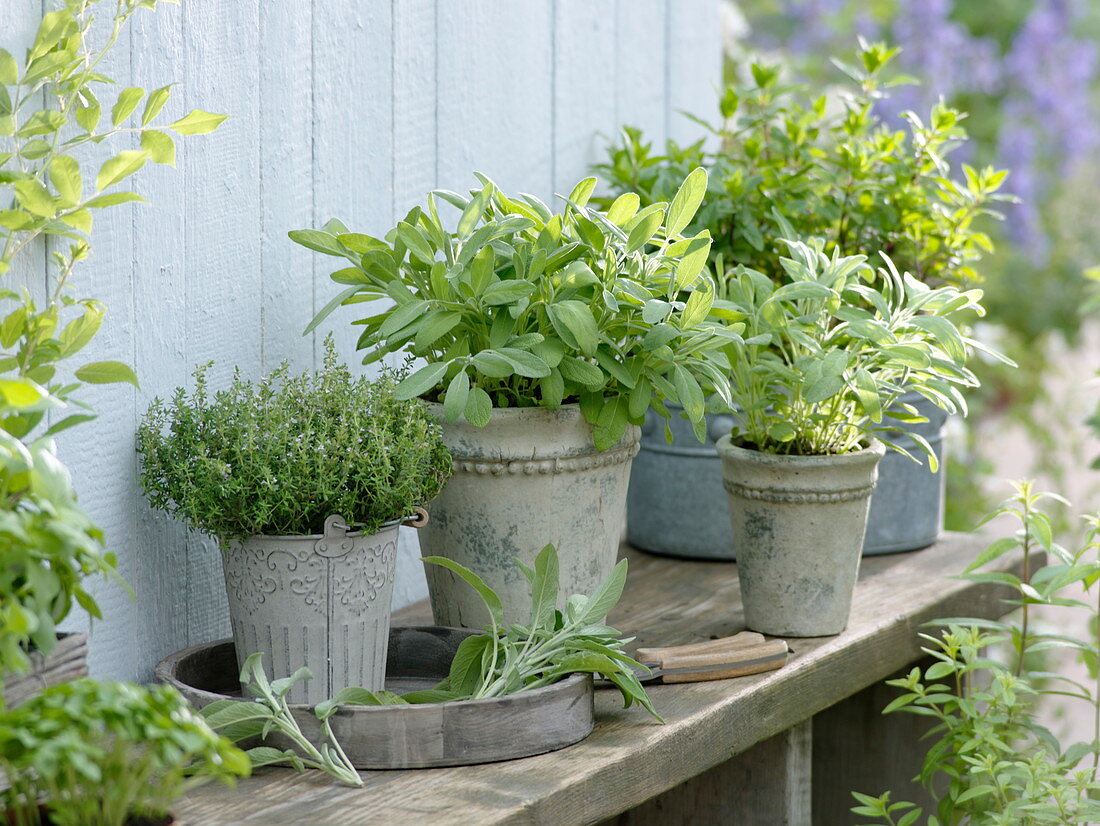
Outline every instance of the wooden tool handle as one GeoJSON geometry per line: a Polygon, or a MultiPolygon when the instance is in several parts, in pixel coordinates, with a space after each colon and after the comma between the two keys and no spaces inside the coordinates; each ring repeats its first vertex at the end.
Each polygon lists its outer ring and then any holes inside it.
{"type": "Polygon", "coordinates": [[[662,683],[678,683],[732,678],[778,669],[786,663],[788,655],[788,646],[784,640],[767,640],[743,639],[736,644],[731,641],[737,638],[727,638],[708,642],[660,649],[640,649],[637,656],[640,661],[660,669],[662,683]]]}
{"type": "Polygon", "coordinates": [[[736,651],[766,642],[764,635],[750,631],[744,631],[733,636],[678,646],[651,648],[641,648],[637,650],[636,659],[642,662],[659,664],[667,657],[673,657],[699,653],[715,652],[728,650],[736,651]]]}

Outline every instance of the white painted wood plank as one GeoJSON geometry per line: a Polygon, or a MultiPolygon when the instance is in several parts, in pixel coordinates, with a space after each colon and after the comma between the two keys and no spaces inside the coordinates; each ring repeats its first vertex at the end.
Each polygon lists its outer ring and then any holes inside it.
{"type": "Polygon", "coordinates": [[[670,5],[669,25],[667,30],[668,52],[669,137],[683,143],[691,143],[706,136],[706,131],[680,113],[685,111],[712,121],[716,119],[718,97],[722,75],[722,36],[719,0],[678,0],[670,5]]]}
{"type": "MultiPolygon", "coordinates": [[[[226,384],[236,365],[247,375],[259,375],[261,357],[261,296],[259,266],[262,231],[259,207],[259,0],[191,0],[183,6],[185,51],[181,72],[189,106],[232,115],[217,132],[192,143],[182,163],[190,193],[186,213],[188,359],[193,362],[217,361],[210,377],[215,388],[226,384]]],[[[188,635],[190,644],[217,638],[228,633],[227,608],[218,547],[211,539],[192,535],[189,542],[187,583],[188,635]]]]}
{"type": "MultiPolygon", "coordinates": [[[[193,201],[200,198],[189,190],[186,169],[149,165],[142,173],[139,189],[150,203],[133,209],[133,278],[135,350],[133,365],[143,386],[136,398],[135,422],[140,420],[153,397],[168,398],[176,387],[189,383],[191,370],[188,355],[186,286],[190,266],[184,222],[193,201]]],[[[125,674],[147,680],[151,664],[188,642],[188,537],[185,528],[177,521],[149,507],[136,485],[114,507],[130,511],[136,516],[136,532],[124,555],[129,558],[128,577],[138,597],[136,623],[133,629],[111,628],[111,636],[128,637],[135,649],[125,674]]],[[[175,80],[183,58],[183,15],[180,6],[165,5],[154,14],[140,14],[133,23],[133,82],[151,91],[175,80]]],[[[167,124],[186,114],[187,90],[176,87],[160,121],[167,124]]],[[[177,164],[181,163],[205,137],[177,140],[177,164]]],[[[108,636],[106,626],[98,636],[108,636]]],[[[112,669],[121,665],[111,660],[112,669]]]]}
{"type": "MultiPolygon", "coordinates": [[[[640,127],[657,151],[662,150],[667,133],[668,113],[666,41],[665,31],[668,23],[668,4],[674,0],[617,0],[616,40],[616,123],[640,127]]],[[[675,0],[677,5],[684,0],[675,0]]]]}
{"type": "MultiPolygon", "coordinates": [[[[436,187],[437,147],[437,127],[436,118],[437,96],[436,28],[437,0],[401,0],[393,5],[392,37],[393,51],[393,147],[392,173],[393,219],[401,218],[413,205],[424,204],[425,194],[436,187]]],[[[393,607],[400,607],[427,597],[427,589],[416,530],[403,527],[399,533],[398,552],[393,597],[393,607]]]]}
{"type": "Polygon", "coordinates": [[[619,124],[616,120],[616,0],[558,0],[555,4],[554,37],[554,184],[556,192],[567,195],[575,183],[590,172],[592,164],[604,160],[606,141],[615,139],[619,124]]]}
{"type": "Polygon", "coordinates": [[[527,191],[547,200],[552,193],[552,3],[548,0],[468,0],[462,3],[440,2],[437,42],[439,88],[438,92],[439,182],[442,187],[463,192],[478,183],[471,173],[484,172],[507,192],[527,191]]]}
{"type": "MultiPolygon", "coordinates": [[[[136,483],[136,462],[133,439],[136,390],[128,385],[88,385],[80,391],[80,399],[94,408],[99,418],[58,436],[59,456],[69,468],[83,505],[106,535],[109,546],[119,555],[119,573],[129,581],[139,579],[146,563],[135,551],[137,545],[133,493],[136,483]]],[[[94,296],[108,308],[99,334],[68,369],[89,361],[118,360],[133,365],[135,350],[135,323],[133,299],[134,255],[134,205],[128,204],[97,212],[94,219],[92,255],[75,269],[69,294],[74,297],[94,296]]],[[[117,668],[131,674],[141,668],[141,643],[134,644],[132,635],[144,621],[141,608],[117,584],[94,580],[88,583],[105,617],[90,626],[89,671],[95,676],[117,668]]],[[[112,52],[100,64],[105,74],[117,80],[117,85],[99,92],[104,111],[109,112],[119,91],[131,84],[131,30],[124,30],[112,52]]],[[[93,179],[101,163],[113,153],[136,146],[132,136],[126,134],[101,143],[81,166],[85,179],[93,179]]],[[[93,42],[102,42],[104,20],[93,29],[93,42]]],[[[119,188],[135,186],[136,176],[119,188]]]]}
{"type": "Polygon", "coordinates": [[[281,1],[261,4],[259,93],[260,99],[260,134],[257,148],[260,159],[260,181],[259,202],[262,218],[259,270],[263,296],[262,313],[261,367],[267,372],[286,359],[296,370],[314,367],[312,341],[303,339],[302,332],[314,315],[313,260],[317,255],[287,239],[288,230],[313,227],[313,124],[312,120],[313,82],[312,4],[281,1]]]}
{"type": "MultiPolygon", "coordinates": [[[[313,22],[313,91],[314,225],[319,227],[331,218],[338,218],[354,231],[381,234],[393,224],[392,171],[393,146],[392,45],[391,4],[365,0],[344,0],[315,3],[313,22]]],[[[337,312],[318,331],[316,353],[327,331],[334,334],[340,356],[354,367],[358,360],[354,348],[360,329],[349,325],[355,314],[337,312]]],[[[339,289],[327,275],[340,266],[338,259],[313,254],[317,310],[324,306],[339,289]]]]}
{"type": "Polygon", "coordinates": [[[423,203],[426,193],[436,187],[437,147],[436,30],[437,0],[402,0],[393,6],[393,182],[394,218],[400,218],[413,206],[423,203]]]}

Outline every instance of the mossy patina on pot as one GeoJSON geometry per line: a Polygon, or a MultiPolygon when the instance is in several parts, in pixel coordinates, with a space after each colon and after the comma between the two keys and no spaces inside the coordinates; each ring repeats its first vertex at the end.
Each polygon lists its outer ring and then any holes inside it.
{"type": "MultiPolygon", "coordinates": [[[[562,599],[571,594],[590,594],[608,577],[616,561],[625,511],[630,464],[638,450],[639,428],[630,425],[620,442],[602,453],[595,448],[591,428],[576,405],[564,405],[556,411],[537,407],[494,409],[488,426],[478,428],[464,421],[444,425],[444,441],[454,457],[455,473],[431,505],[431,520],[420,532],[422,554],[450,557],[476,573],[502,597],[505,617],[522,618],[530,612],[530,587],[514,560],[530,565],[538,551],[549,542],[557,546],[560,558],[562,599]]],[[[425,566],[435,623],[445,626],[482,627],[490,620],[479,596],[449,571],[437,566],[425,566]]],[[[428,408],[442,420],[442,406],[429,403],[428,408]]]]}
{"type": "Polygon", "coordinates": [[[847,623],[860,560],[871,494],[877,478],[877,466],[886,449],[879,441],[854,453],[817,456],[777,455],[735,446],[728,435],[719,440],[717,449],[723,463],[723,483],[728,497],[746,625],[753,630],[777,636],[815,637],[841,633],[847,623]]]}

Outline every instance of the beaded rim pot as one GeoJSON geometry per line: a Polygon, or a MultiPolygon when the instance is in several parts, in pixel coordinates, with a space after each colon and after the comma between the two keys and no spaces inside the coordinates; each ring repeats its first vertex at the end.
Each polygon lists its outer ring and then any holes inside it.
{"type": "Polygon", "coordinates": [[[871,495],[885,446],[877,440],[856,453],[821,456],[790,456],[770,454],[738,447],[725,435],[716,445],[723,464],[723,484],[727,493],[746,625],[751,629],[776,636],[814,637],[838,634],[846,627],[858,572],[871,495]]]}
{"type": "MultiPolygon", "coordinates": [[[[530,586],[515,561],[531,565],[539,550],[550,542],[558,548],[561,575],[560,608],[570,594],[590,594],[609,576],[617,558],[624,520],[630,463],[638,451],[639,428],[631,426],[617,445],[602,453],[595,448],[591,429],[576,404],[553,410],[538,407],[494,409],[488,424],[481,429],[464,421],[443,425],[443,440],[453,456],[455,473],[432,504],[432,520],[419,532],[422,553],[451,558],[478,574],[501,598],[508,621],[523,621],[530,612],[530,586]]],[[[480,597],[451,571],[429,564],[425,568],[435,624],[443,626],[483,628],[490,620],[480,597]]],[[[443,421],[442,405],[426,403],[432,414],[443,421]]]]}
{"type": "Polygon", "coordinates": [[[350,531],[343,517],[334,514],[326,519],[323,534],[299,536],[256,536],[229,544],[222,555],[229,610],[239,667],[253,653],[262,652],[274,678],[288,676],[304,666],[314,674],[313,679],[297,683],[288,697],[292,702],[317,703],[352,685],[380,691],[384,683],[399,525],[422,526],[428,517],[421,509],[417,516],[388,523],[374,534],[350,531]]]}

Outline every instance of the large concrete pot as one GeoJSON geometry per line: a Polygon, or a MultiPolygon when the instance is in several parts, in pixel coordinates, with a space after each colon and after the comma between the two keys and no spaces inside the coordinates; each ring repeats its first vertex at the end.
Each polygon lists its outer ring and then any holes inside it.
{"type": "Polygon", "coordinates": [[[909,551],[928,547],[938,539],[943,527],[945,486],[945,445],[944,432],[947,413],[917,393],[907,393],[900,401],[913,405],[928,422],[906,425],[905,430],[923,436],[934,450],[941,468],[935,475],[929,469],[927,459],[912,440],[898,434],[896,442],[922,460],[919,465],[896,451],[889,451],[880,463],[878,482],[872,497],[863,554],[872,555],[909,551]]]}
{"type": "Polygon", "coordinates": [[[721,488],[722,469],[715,445],[718,440],[731,432],[734,420],[730,414],[710,414],[706,417],[708,438],[702,443],[696,438],[690,422],[681,415],[682,408],[668,404],[672,417],[667,422],[674,437],[670,444],[665,437],[665,419],[650,410],[642,430],[639,453],[632,465],[627,503],[627,540],[633,547],[662,555],[713,560],[733,560],[735,556],[726,495],[721,488]]]}
{"type": "Polygon", "coordinates": [[[373,691],[384,688],[392,593],[399,523],[391,523],[372,535],[349,531],[341,516],[328,517],[323,535],[291,536],[256,536],[230,545],[223,554],[227,597],[239,666],[251,653],[264,652],[264,665],[275,678],[287,676],[304,665],[314,674],[313,679],[296,684],[288,698],[295,703],[319,703],[347,686],[361,686],[373,691]]]}
{"type": "MultiPolygon", "coordinates": [[[[630,463],[638,450],[639,429],[631,426],[620,442],[604,453],[595,449],[591,428],[576,405],[566,405],[555,411],[539,408],[494,409],[489,424],[481,429],[464,421],[443,427],[444,442],[453,454],[455,473],[431,505],[431,521],[419,532],[422,553],[449,557],[477,573],[501,596],[508,622],[527,622],[531,610],[529,585],[515,560],[531,565],[539,549],[551,542],[558,548],[561,576],[560,607],[570,594],[590,594],[610,573],[615,563],[624,519],[630,463]]],[[[424,566],[436,625],[482,628],[490,619],[477,594],[453,573],[436,565],[424,566]]],[[[442,421],[442,407],[432,403],[430,410],[442,421]]]]}
{"type": "Polygon", "coordinates": [[[856,453],[825,456],[778,456],[735,446],[728,435],[716,443],[723,465],[723,483],[728,496],[734,545],[737,549],[739,579],[746,625],[751,629],[776,636],[814,637],[838,634],[846,627],[859,566],[871,492],[875,485],[878,462],[886,451],[878,441],[856,453]]]}

